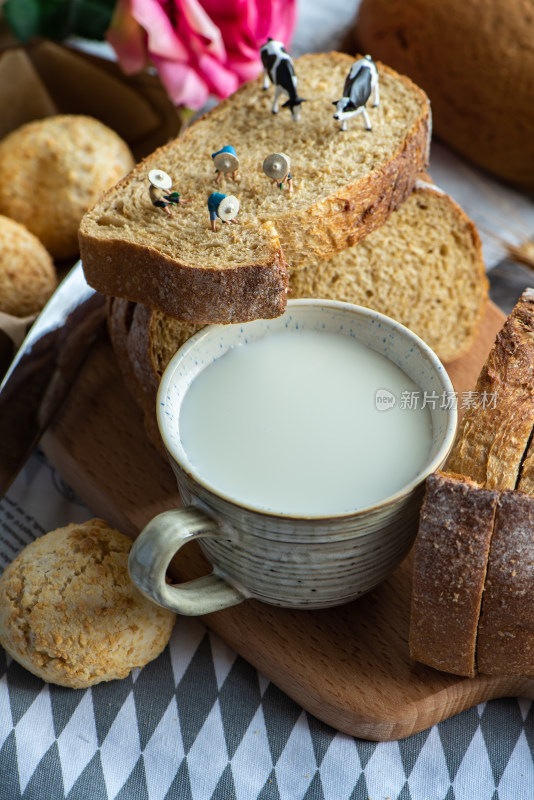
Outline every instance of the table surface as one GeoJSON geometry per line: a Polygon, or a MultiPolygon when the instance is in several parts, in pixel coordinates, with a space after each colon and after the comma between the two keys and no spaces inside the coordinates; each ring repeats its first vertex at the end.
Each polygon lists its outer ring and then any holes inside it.
{"type": "MultiPolygon", "coordinates": [[[[376,743],[345,736],[309,715],[195,619],[178,618],[169,646],[158,659],[125,679],[83,690],[70,690],[44,683],[14,662],[0,649],[0,799],[90,800],[171,800],[344,800],[515,800],[534,797],[534,705],[523,698],[507,698],[484,703],[411,737],[396,742],[376,743]]],[[[432,145],[430,173],[439,185],[450,193],[474,220],[481,232],[493,299],[507,314],[531,278],[529,271],[507,258],[501,240],[519,227],[526,239],[534,230],[534,202],[477,171],[436,142],[432,145]]],[[[59,475],[38,448],[0,504],[0,571],[30,541],[48,530],[93,516],[68,487],[69,475],[59,475]]],[[[292,53],[334,49],[343,29],[353,17],[358,0],[301,0],[292,53]]]]}

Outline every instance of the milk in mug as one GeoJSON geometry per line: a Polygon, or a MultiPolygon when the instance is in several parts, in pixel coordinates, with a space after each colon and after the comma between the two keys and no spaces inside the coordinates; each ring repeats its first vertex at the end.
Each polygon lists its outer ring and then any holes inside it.
{"type": "Polygon", "coordinates": [[[422,390],[394,363],[350,336],[310,330],[284,330],[246,344],[239,344],[208,365],[193,381],[184,398],[179,417],[179,437],[197,476],[236,502],[276,514],[322,516],[337,515],[372,506],[402,489],[415,477],[428,458],[432,442],[432,424],[429,409],[424,406],[422,390]]]}

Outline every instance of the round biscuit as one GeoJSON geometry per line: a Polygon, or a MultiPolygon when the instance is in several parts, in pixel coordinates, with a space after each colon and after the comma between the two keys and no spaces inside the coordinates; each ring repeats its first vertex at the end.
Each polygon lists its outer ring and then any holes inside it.
{"type": "Polygon", "coordinates": [[[175,618],[174,614],[152,603],[141,595],[130,580],[127,563],[132,542],[129,538],[110,528],[103,520],[94,519],[82,524],[72,524],[44,535],[27,546],[6,569],[0,579],[0,642],[11,657],[45,681],[73,688],[85,688],[100,682],[126,677],[133,668],[143,666],[161,653],[170,638],[175,618]]]}

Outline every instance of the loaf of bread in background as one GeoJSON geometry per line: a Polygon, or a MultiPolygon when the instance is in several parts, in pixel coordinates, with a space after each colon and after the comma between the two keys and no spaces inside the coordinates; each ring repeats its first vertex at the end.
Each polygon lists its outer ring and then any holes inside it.
{"type": "MultiPolygon", "coordinates": [[[[290,297],[317,297],[352,302],[379,311],[400,321],[424,339],[444,361],[449,361],[458,357],[470,347],[477,333],[487,300],[487,285],[479,238],[473,225],[456,203],[429,183],[420,181],[406,202],[391,215],[386,223],[359,243],[327,260],[290,273],[290,297]]],[[[146,428],[152,442],[159,446],[160,440],[155,417],[156,394],[163,371],[176,350],[202,326],[181,322],[146,306],[112,298],[109,305],[108,321],[111,340],[129,388],[143,410],[146,428]]]]}
{"type": "Polygon", "coordinates": [[[52,258],[41,242],[24,226],[0,214],[0,311],[13,316],[23,318],[34,315],[42,309],[57,285],[57,276],[52,258]]]}
{"type": "Polygon", "coordinates": [[[104,191],[111,187],[135,165],[127,144],[111,129],[96,119],[83,115],[63,114],[30,122],[11,132],[0,141],[0,212],[26,226],[43,244],[55,259],[71,258],[78,255],[78,228],[83,215],[100,197],[104,191]]]}
{"type": "Polygon", "coordinates": [[[281,315],[286,303],[287,267],[296,270],[333,255],[377,229],[408,196],[427,161],[430,136],[430,109],[426,95],[412,82],[379,63],[381,105],[369,110],[373,130],[365,130],[361,115],[350,121],[347,132],[341,132],[331,103],[342,96],[344,81],[355,59],[339,53],[307,55],[295,60],[299,95],[306,100],[297,123],[283,107],[276,116],[271,113],[272,92],[263,92],[261,79],[250,82],[185,131],[184,136],[157,150],[115,187],[83,218],[80,230],[80,250],[87,281],[104,294],[138,302],[185,321],[201,323],[241,321],[281,315]],[[236,196],[240,201],[239,225],[220,225],[216,234],[211,231],[206,199],[216,188],[211,154],[229,143],[238,150],[240,183],[227,178],[216,189],[236,196]],[[153,167],[167,172],[174,181],[173,189],[192,202],[177,207],[172,218],[150,203],[148,174],[153,167]],[[275,151],[289,155],[294,186],[293,194],[274,186],[261,170],[264,158],[275,151]]]}
{"type": "Polygon", "coordinates": [[[507,0],[449,0],[443,3],[432,0],[362,0],[354,27],[347,39],[346,47],[351,53],[355,47],[371,54],[412,79],[426,91],[431,100],[435,134],[478,165],[504,179],[530,190],[534,188],[534,16],[531,3],[511,2],[507,0]]]}

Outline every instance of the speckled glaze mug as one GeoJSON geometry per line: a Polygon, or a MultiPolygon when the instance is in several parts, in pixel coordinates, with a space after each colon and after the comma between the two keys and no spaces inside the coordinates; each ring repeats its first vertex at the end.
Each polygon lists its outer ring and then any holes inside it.
{"type": "Polygon", "coordinates": [[[353,337],[393,362],[430,397],[450,397],[455,393],[442,363],[424,342],[399,323],[373,311],[345,303],[316,300],[291,300],[284,315],[274,320],[259,320],[241,325],[208,326],[190,339],[171,360],[161,380],[157,404],[158,424],[185,507],[161,513],[146,526],[132,546],[129,563],[131,578],[141,591],[158,604],[181,614],[196,615],[211,613],[252,598],[277,606],[302,609],[324,608],[349,602],[369,591],[387,577],[408,552],[414,540],[426,477],[443,465],[453,443],[457,420],[455,404],[435,403],[429,408],[432,426],[430,452],[416,476],[391,495],[362,509],[347,513],[320,515],[274,513],[236,500],[203,478],[195,469],[182,442],[178,420],[185,395],[194,380],[206,366],[237,345],[255,341],[285,329],[322,331],[353,337]],[[166,570],[180,547],[195,539],[214,568],[211,574],[176,586],[166,583],[166,570]]]}

